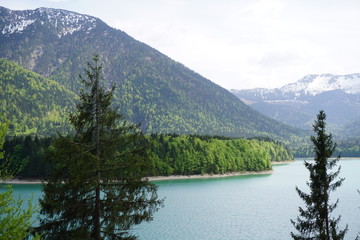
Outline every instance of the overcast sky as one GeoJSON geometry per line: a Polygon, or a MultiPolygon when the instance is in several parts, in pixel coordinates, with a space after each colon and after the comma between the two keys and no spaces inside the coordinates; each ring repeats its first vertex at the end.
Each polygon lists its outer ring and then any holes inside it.
{"type": "Polygon", "coordinates": [[[360,72],[360,0],[335,0],[194,0],[0,0],[0,5],[15,10],[48,7],[65,9],[98,17],[112,27],[123,30],[134,38],[147,44],[225,88],[230,89],[239,89],[260,87],[275,88],[298,80],[308,74],[330,73],[335,74],[347,74],[360,72]]]}

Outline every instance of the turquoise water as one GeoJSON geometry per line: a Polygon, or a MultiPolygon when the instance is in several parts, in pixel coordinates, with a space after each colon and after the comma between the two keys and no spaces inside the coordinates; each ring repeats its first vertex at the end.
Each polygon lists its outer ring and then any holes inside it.
{"type": "MultiPolygon", "coordinates": [[[[275,166],[273,174],[219,178],[175,180],[155,182],[159,185],[159,194],[161,198],[165,198],[165,206],[156,213],[152,222],[140,224],[134,227],[133,232],[142,240],[208,240],[239,239],[250,240],[254,239],[271,240],[285,240],[290,239],[290,231],[294,230],[289,219],[295,219],[298,214],[298,207],[303,204],[295,191],[295,186],[307,191],[306,183],[309,174],[303,165],[302,159],[293,163],[275,166]]],[[[356,234],[360,231],[360,195],[356,192],[360,187],[360,180],[358,172],[360,171],[360,159],[343,159],[339,162],[342,167],[341,172],[341,177],[345,177],[345,183],[331,196],[341,199],[336,214],[342,214],[342,223],[346,223],[350,226],[346,239],[355,239],[356,234]]],[[[39,185],[14,185],[15,192],[27,199],[34,192],[34,198],[38,198],[41,194],[41,189],[39,185]]]]}

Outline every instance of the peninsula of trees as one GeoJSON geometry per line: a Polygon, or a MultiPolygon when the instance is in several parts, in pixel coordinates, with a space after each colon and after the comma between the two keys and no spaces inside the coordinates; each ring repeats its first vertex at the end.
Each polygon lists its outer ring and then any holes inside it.
{"type": "MultiPolygon", "coordinates": [[[[250,139],[252,140],[219,137],[169,134],[153,134],[149,136],[145,136],[144,144],[148,145],[149,158],[151,162],[147,175],[152,176],[185,175],[210,174],[220,174],[233,172],[254,171],[261,171],[271,169],[271,162],[277,161],[280,162],[294,159],[292,153],[281,143],[268,140],[250,139]]],[[[17,177],[24,178],[42,179],[47,176],[50,166],[44,161],[45,153],[52,143],[52,139],[28,136],[24,137],[13,137],[6,140],[4,145],[5,155],[5,159],[11,159],[13,169],[22,168],[17,177]]]]}

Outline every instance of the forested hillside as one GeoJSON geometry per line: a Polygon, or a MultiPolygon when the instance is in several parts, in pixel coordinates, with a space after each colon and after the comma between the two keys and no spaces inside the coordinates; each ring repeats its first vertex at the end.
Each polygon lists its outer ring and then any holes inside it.
{"type": "Polygon", "coordinates": [[[53,135],[58,131],[62,132],[68,130],[68,126],[67,116],[69,111],[73,109],[76,95],[59,84],[55,81],[48,79],[29,71],[18,65],[0,58],[0,117],[2,122],[8,120],[9,124],[8,136],[15,135],[36,134],[44,136],[53,135]]]}
{"type": "Polygon", "coordinates": [[[303,141],[305,134],[299,130],[280,123],[265,116],[250,108],[229,92],[205,78],[143,43],[135,40],[122,31],[111,28],[99,19],[89,16],[57,9],[40,9],[24,11],[11,11],[1,7],[0,33],[0,57],[13,61],[31,70],[56,81],[71,91],[78,93],[80,86],[78,75],[83,73],[84,64],[91,59],[94,54],[98,54],[103,62],[105,78],[108,86],[116,85],[116,89],[114,99],[121,112],[131,121],[137,123],[142,123],[141,128],[146,133],[166,133],[219,135],[237,137],[267,136],[287,143],[303,141]],[[23,26],[20,30],[13,26],[23,26]]]}
{"type": "MultiPolygon", "coordinates": [[[[148,176],[186,175],[209,174],[219,174],[233,172],[254,171],[271,170],[271,162],[293,160],[293,154],[282,144],[277,142],[253,139],[251,140],[235,139],[220,137],[179,135],[161,135],[153,134],[146,137],[149,151],[149,158],[152,167],[148,169],[148,176]]],[[[5,159],[11,160],[13,169],[22,169],[17,173],[18,177],[29,178],[43,178],[48,174],[51,167],[46,161],[46,152],[51,144],[51,138],[42,138],[28,136],[24,137],[15,137],[7,138],[4,145],[5,154],[5,159]]]]}

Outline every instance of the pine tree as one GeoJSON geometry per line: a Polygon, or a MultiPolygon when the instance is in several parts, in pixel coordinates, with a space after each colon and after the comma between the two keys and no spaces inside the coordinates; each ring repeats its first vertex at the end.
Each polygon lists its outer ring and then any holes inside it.
{"type": "Polygon", "coordinates": [[[111,104],[114,87],[107,90],[101,85],[104,81],[102,74],[102,66],[99,62],[99,56],[95,56],[92,63],[87,63],[86,77],[81,77],[85,87],[80,93],[80,102],[75,113],[70,115],[70,121],[76,131],[73,137],[60,136],[55,140],[48,158],[54,166],[54,170],[44,187],[44,198],[40,200],[42,216],[38,230],[42,232],[45,239],[137,239],[127,232],[132,225],[151,220],[154,212],[158,210],[162,202],[157,196],[157,187],[149,182],[144,177],[150,163],[147,158],[146,141],[138,126],[126,122],[121,114],[111,108],[111,104]]]}
{"type": "Polygon", "coordinates": [[[309,194],[302,191],[296,186],[296,190],[302,200],[304,201],[306,208],[299,207],[300,214],[295,221],[291,220],[292,223],[299,233],[291,233],[292,238],[296,240],[314,239],[319,240],[338,240],[343,239],[347,231],[347,227],[340,231],[338,225],[340,221],[340,216],[336,218],[331,217],[331,214],[338,205],[338,200],[334,203],[330,203],[330,193],[334,191],[343,184],[344,178],[337,179],[340,172],[340,166],[335,172],[330,172],[336,166],[340,156],[334,159],[330,159],[334,152],[336,145],[332,140],[332,135],[326,133],[325,128],[326,115],[324,111],[320,111],[314,124],[313,129],[316,135],[311,137],[311,141],[313,142],[315,154],[314,163],[312,163],[305,161],[305,167],[310,171],[310,180],[307,184],[311,190],[309,194]]]}

